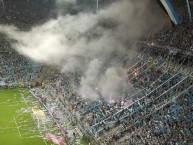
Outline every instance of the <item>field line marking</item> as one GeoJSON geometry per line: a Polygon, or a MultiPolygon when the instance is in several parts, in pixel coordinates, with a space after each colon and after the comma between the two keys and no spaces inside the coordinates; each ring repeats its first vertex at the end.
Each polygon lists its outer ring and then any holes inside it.
{"type": "MultiPolygon", "coordinates": [[[[26,100],[23,95],[24,94],[20,94],[22,95],[22,99],[23,99],[27,107],[29,108],[29,106],[26,101],[26,100]]],[[[42,133],[38,127],[36,126],[39,132],[39,133],[41,137],[42,133]]],[[[33,118],[35,117],[32,117],[36,125],[37,125],[36,123],[37,121],[33,118]]],[[[42,138],[44,143],[46,144],[44,145],[47,145],[46,141],[42,138]]]]}
{"type": "Polygon", "coordinates": [[[14,115],[14,121],[16,125],[17,129],[19,133],[20,138],[22,139],[22,137],[18,126],[14,115]]]}
{"type": "Polygon", "coordinates": [[[11,129],[15,129],[17,127],[3,127],[5,128],[0,128],[0,130],[4,130],[11,129]]]}
{"type": "Polygon", "coordinates": [[[44,143],[47,145],[46,141],[43,139],[44,143]]]}

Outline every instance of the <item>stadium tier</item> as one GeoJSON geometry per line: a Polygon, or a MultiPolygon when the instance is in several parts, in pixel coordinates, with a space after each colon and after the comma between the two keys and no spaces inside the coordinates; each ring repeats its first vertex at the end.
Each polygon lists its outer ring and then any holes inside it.
{"type": "MultiPolygon", "coordinates": [[[[36,122],[37,128],[38,136],[59,145],[173,145],[193,145],[193,41],[192,36],[193,30],[193,24],[191,21],[191,3],[184,1],[183,6],[178,7],[179,3],[174,0],[160,0],[170,17],[177,26],[166,23],[162,28],[150,35],[146,36],[141,36],[136,40],[126,39],[131,34],[122,34],[123,31],[115,32],[128,25],[118,25],[118,21],[108,19],[103,21],[103,14],[109,15],[107,6],[111,3],[114,4],[112,9],[120,5],[111,0],[106,0],[103,5],[101,1],[97,1],[97,9],[91,17],[95,24],[87,30],[83,24],[80,32],[72,31],[61,33],[55,28],[64,24],[62,18],[57,21],[53,20],[44,25],[45,21],[57,17],[62,17],[70,21],[64,21],[67,26],[73,21],[74,28],[70,26],[68,29],[76,29],[80,22],[74,21],[80,17],[82,21],[86,21],[87,17],[85,14],[96,5],[89,1],[89,8],[81,7],[75,7],[74,3],[82,5],[83,1],[79,0],[71,2],[67,1],[64,4],[68,5],[69,13],[59,9],[63,6],[61,1],[45,0],[41,0],[38,4],[38,0],[14,1],[12,6],[12,0],[6,1],[0,0],[0,21],[0,93],[6,90],[6,93],[0,95],[1,102],[0,107],[8,103],[12,99],[20,100],[15,104],[24,103],[28,109],[20,105],[20,112],[25,113],[28,111],[27,119],[23,119],[19,113],[18,118],[23,121],[19,126],[28,121],[28,124],[36,122]],[[62,49],[56,49],[62,51],[55,54],[55,48],[43,50],[46,47],[61,47],[54,42],[59,42],[70,48],[69,52],[62,49]],[[32,41],[33,45],[26,42],[27,38],[32,40],[31,36],[37,36],[42,42],[32,41]],[[119,42],[118,46],[125,48],[113,49],[109,52],[106,49],[106,45],[112,47],[119,42]],[[11,94],[9,99],[5,99],[8,90],[17,92],[15,96],[11,94]],[[36,50],[40,49],[41,54],[31,51],[35,54],[26,53],[28,48],[36,50]],[[108,71],[112,66],[118,70],[116,76],[108,71]],[[13,24],[19,28],[6,27],[5,24],[13,24]],[[26,36],[18,40],[16,33],[26,36]],[[100,46],[103,51],[95,52],[100,46]],[[86,70],[88,64],[92,70],[86,70]],[[100,13],[100,8],[107,8],[100,13]],[[44,52],[48,56],[49,60],[44,56],[44,52]],[[182,20],[178,22],[177,15],[182,20]],[[90,47],[82,51],[83,47],[90,47]],[[117,37],[110,36],[116,33],[117,37]],[[73,16],[80,13],[79,17],[73,16]],[[28,113],[32,112],[33,118],[28,113]],[[80,44],[84,46],[78,49],[80,44]],[[112,84],[118,84],[115,88],[112,84]],[[42,59],[36,58],[41,55],[42,59]],[[24,48],[19,50],[18,46],[24,48]],[[45,36],[47,39],[40,39],[45,36]],[[95,49],[88,49],[93,46],[95,49]],[[10,90],[15,87],[17,90],[10,90]],[[175,14],[173,8],[177,10],[175,14]],[[29,122],[32,118],[34,122],[29,122]],[[96,28],[97,31],[91,30],[96,28]],[[37,30],[38,34],[34,35],[37,30]],[[32,99],[33,95],[36,100],[32,99]],[[52,33],[48,33],[49,29],[52,33]],[[97,60],[96,64],[93,60],[97,60]],[[29,102],[31,106],[27,106],[29,102]],[[63,41],[56,41],[59,39],[63,41]],[[107,43],[114,43],[113,45],[107,43]]],[[[15,105],[13,100],[8,108],[11,110],[11,105],[15,105]]],[[[23,138],[17,125],[21,140],[23,138]]],[[[0,145],[2,135],[0,127],[0,145]]],[[[16,120],[13,121],[18,125],[16,120]]],[[[126,4],[126,0],[122,1],[126,4]]]]}
{"type": "Polygon", "coordinates": [[[29,86],[30,81],[31,82],[35,82],[35,80],[39,77],[41,70],[41,65],[37,63],[33,63],[28,59],[14,52],[9,51],[7,52],[1,52],[0,56],[0,60],[1,64],[0,65],[0,86],[4,88],[8,87],[25,86],[29,86]]]}
{"type": "MultiPolygon", "coordinates": [[[[33,88],[33,92],[37,94],[44,103],[49,106],[54,102],[61,110],[63,115],[66,117],[75,125],[80,129],[81,133],[88,137],[92,141],[94,138],[94,143],[105,144],[168,144],[173,143],[184,144],[188,144],[192,142],[193,131],[191,127],[193,118],[192,114],[193,88],[193,82],[192,67],[184,66],[183,63],[187,58],[185,55],[180,58],[175,58],[177,54],[171,56],[170,51],[162,50],[163,52],[156,53],[158,50],[148,45],[137,44],[139,48],[139,53],[135,59],[133,66],[127,70],[127,76],[124,76],[124,82],[132,82],[134,89],[132,93],[123,95],[120,100],[114,100],[108,102],[101,98],[101,99],[94,101],[87,98],[83,98],[78,95],[76,91],[80,84],[80,80],[81,74],[67,74],[55,73],[44,80],[45,84],[45,88],[40,87],[36,88],[33,88]]],[[[23,67],[28,67],[33,72],[34,65],[37,66],[31,62],[27,62],[23,67]]],[[[13,67],[18,65],[13,65],[12,70],[17,71],[19,67],[13,67]]],[[[35,67],[38,73],[41,67],[35,67]]],[[[11,63],[16,61],[14,59],[10,59],[11,63]]],[[[25,71],[25,75],[29,73],[29,76],[31,73],[25,71]]],[[[5,63],[3,68],[6,68],[7,64],[5,63]]],[[[1,76],[3,77],[7,78],[7,76],[3,75],[1,76]]]]}
{"type": "MultiPolygon", "coordinates": [[[[127,76],[123,76],[123,80],[128,83],[131,82],[134,88],[133,92],[127,93],[121,97],[122,99],[107,101],[102,98],[94,101],[90,99],[79,96],[76,91],[79,86],[80,88],[81,73],[69,74],[62,74],[55,70],[55,73],[46,77],[44,81],[46,87],[35,87],[32,90],[43,102],[47,107],[54,103],[59,107],[64,117],[68,117],[69,121],[71,122],[79,128],[80,132],[96,144],[171,144],[175,143],[180,144],[189,144],[193,142],[192,138],[193,132],[192,128],[193,122],[192,108],[193,94],[193,77],[191,63],[184,65],[184,61],[191,60],[192,56],[186,56],[185,54],[180,54],[182,57],[177,57],[181,52],[173,53],[171,55],[171,50],[161,50],[147,44],[135,43],[138,48],[138,53],[134,60],[133,66],[127,69],[127,76]]],[[[33,62],[15,52],[10,51],[1,53],[1,72],[0,70],[1,78],[0,84],[2,88],[18,87],[28,87],[31,81],[37,81],[38,77],[40,77],[44,66],[33,62]],[[18,82],[22,82],[27,85],[20,86],[18,82]]],[[[57,117],[57,112],[54,116],[57,117]]]]}

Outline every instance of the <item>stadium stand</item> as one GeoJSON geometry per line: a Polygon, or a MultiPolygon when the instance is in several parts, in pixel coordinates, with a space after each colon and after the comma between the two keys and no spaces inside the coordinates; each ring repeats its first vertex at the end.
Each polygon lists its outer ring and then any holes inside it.
{"type": "Polygon", "coordinates": [[[42,67],[40,64],[36,63],[35,63],[21,55],[18,54],[15,50],[11,49],[11,47],[8,42],[3,35],[0,38],[0,63],[0,86],[4,88],[10,87],[25,86],[29,86],[29,83],[32,82],[36,82],[37,79],[41,73],[42,67]]]}
{"type": "MultiPolygon", "coordinates": [[[[139,52],[138,56],[132,68],[128,68],[127,75],[124,80],[127,82],[131,82],[135,88],[134,93],[124,95],[122,100],[115,100],[109,103],[108,103],[102,99],[95,101],[80,97],[75,90],[79,87],[80,83],[81,73],[69,74],[53,73],[55,74],[48,77],[45,79],[46,89],[36,88],[34,91],[42,97],[42,101],[46,104],[49,95],[54,100],[55,100],[66,116],[68,115],[69,120],[78,126],[82,134],[83,134],[99,143],[106,144],[189,144],[193,142],[192,138],[193,132],[192,128],[193,122],[193,112],[192,108],[193,94],[193,88],[191,62],[190,60],[190,64],[183,63],[192,57],[185,56],[178,57],[178,54],[172,54],[168,49],[162,51],[158,50],[152,46],[144,44],[138,44],[139,52]]],[[[7,52],[8,43],[2,43],[1,48],[2,52],[0,56],[1,61],[0,68],[0,78],[1,86],[5,87],[18,86],[20,81],[25,82],[27,87],[30,81],[36,80],[41,73],[42,69],[42,65],[33,62],[18,54],[10,48],[7,52]]]]}
{"type": "MultiPolygon", "coordinates": [[[[113,100],[109,103],[105,101],[102,97],[96,101],[86,98],[80,97],[76,91],[80,85],[81,73],[77,72],[73,74],[68,73],[64,74],[60,73],[55,69],[55,73],[49,76],[44,80],[45,88],[38,87],[32,90],[42,99],[45,105],[49,102],[55,101],[67,118],[80,129],[81,133],[100,144],[125,145],[143,144],[148,145],[154,144],[181,145],[193,144],[193,87],[192,54],[193,50],[192,41],[192,23],[187,23],[175,27],[167,26],[160,31],[146,39],[145,43],[141,43],[137,42],[138,52],[135,62],[131,68],[125,64],[126,59],[122,64],[127,70],[127,76],[123,78],[125,82],[131,82],[135,89],[131,92],[122,96],[120,100],[113,100]],[[185,55],[184,51],[188,51],[185,55]]],[[[21,81],[27,88],[31,82],[35,82],[40,76],[43,70],[43,65],[32,61],[19,54],[13,50],[4,35],[0,35],[0,86],[5,88],[10,87],[19,86],[21,81]]],[[[37,16],[39,20],[42,16],[37,16]]],[[[18,25],[22,26],[22,24],[18,22],[18,25]]]]}
{"type": "MultiPolygon", "coordinates": [[[[125,81],[131,81],[137,91],[132,94],[127,94],[123,100],[115,100],[110,103],[108,103],[102,99],[95,101],[79,97],[73,88],[74,84],[78,85],[80,80],[80,74],[62,74],[58,73],[47,79],[45,92],[50,92],[46,94],[53,96],[57,101],[60,107],[65,110],[64,112],[70,116],[69,119],[75,124],[79,124],[80,130],[90,138],[94,139],[99,142],[105,144],[184,144],[188,144],[192,143],[193,130],[188,126],[192,126],[192,92],[193,86],[191,70],[185,71],[182,69],[174,69],[178,66],[182,67],[186,57],[179,58],[174,55],[172,56],[168,56],[170,51],[156,54],[150,46],[146,45],[140,45],[140,51],[143,49],[144,54],[138,55],[138,59],[133,67],[128,69],[128,74],[125,81]],[[179,62],[173,67],[169,67],[175,62],[179,62]],[[169,61],[169,65],[165,63],[169,61]],[[164,53],[166,56],[162,57],[164,53]]],[[[35,90],[40,92],[43,90],[35,90]]]]}

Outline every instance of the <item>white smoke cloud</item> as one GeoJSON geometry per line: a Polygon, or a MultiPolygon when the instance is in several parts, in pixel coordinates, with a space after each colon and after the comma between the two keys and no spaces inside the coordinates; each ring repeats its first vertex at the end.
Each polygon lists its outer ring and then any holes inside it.
{"type": "Polygon", "coordinates": [[[96,92],[98,91],[97,84],[99,77],[98,75],[100,74],[101,65],[99,60],[97,59],[93,60],[92,60],[89,65],[88,68],[85,73],[85,76],[82,76],[81,81],[79,93],[82,94],[83,97],[86,98],[98,99],[99,98],[99,94],[96,92]]]}
{"type": "MultiPolygon", "coordinates": [[[[50,20],[43,25],[34,27],[30,31],[26,32],[19,31],[18,29],[13,26],[6,26],[0,25],[0,32],[6,33],[10,38],[16,40],[16,42],[12,44],[17,51],[22,54],[36,61],[51,65],[56,65],[60,68],[62,72],[73,72],[80,69],[84,75],[81,80],[81,84],[79,92],[81,96],[85,97],[94,98],[94,99],[99,98],[99,92],[108,99],[113,99],[118,98],[125,92],[125,85],[120,74],[117,71],[125,68],[109,66],[111,68],[105,68],[107,63],[114,58],[110,56],[115,52],[119,53],[119,48],[127,48],[127,42],[131,39],[137,39],[144,35],[148,34],[164,22],[163,19],[159,20],[155,14],[151,14],[151,12],[148,8],[149,1],[134,0],[121,0],[112,4],[108,7],[98,12],[98,14],[79,13],[76,15],[70,15],[60,16],[56,19],[50,20]]],[[[134,54],[133,49],[131,54],[134,54]]],[[[62,1],[68,2],[66,0],[62,1]]]]}
{"type": "Polygon", "coordinates": [[[121,98],[121,96],[123,96],[126,90],[126,86],[127,86],[123,79],[123,75],[122,77],[118,72],[117,68],[108,68],[107,70],[100,80],[98,86],[101,92],[102,96],[108,100],[114,99],[121,98]]]}

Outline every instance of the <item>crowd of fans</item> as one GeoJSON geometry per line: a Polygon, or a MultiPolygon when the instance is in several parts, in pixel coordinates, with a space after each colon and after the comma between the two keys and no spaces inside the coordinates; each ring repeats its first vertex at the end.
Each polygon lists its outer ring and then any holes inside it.
{"type": "Polygon", "coordinates": [[[181,50],[184,51],[184,50],[189,52],[193,53],[193,49],[192,42],[193,44],[192,34],[193,24],[191,23],[185,23],[187,24],[182,24],[176,27],[170,27],[166,26],[159,32],[152,36],[149,37],[147,41],[149,42],[153,42],[155,45],[159,45],[164,46],[176,48],[181,50]]]}
{"type": "Polygon", "coordinates": [[[2,34],[0,37],[0,86],[5,88],[9,87],[24,86],[28,86],[30,82],[35,82],[41,74],[42,67],[40,64],[32,62],[31,60],[26,58],[23,56],[18,54],[15,50],[11,49],[11,47],[9,43],[9,41],[5,40],[5,38],[2,34]]]}
{"type": "MultiPolygon", "coordinates": [[[[192,138],[193,132],[192,128],[193,122],[193,112],[192,108],[193,100],[193,83],[192,78],[185,75],[179,72],[173,72],[168,69],[163,69],[162,65],[158,64],[154,64],[147,61],[149,56],[156,53],[151,53],[148,48],[146,55],[140,55],[136,58],[135,63],[132,68],[128,68],[127,76],[124,78],[126,82],[131,82],[136,89],[131,93],[121,97],[123,99],[113,100],[107,102],[102,98],[94,101],[90,99],[80,97],[76,91],[80,85],[81,73],[70,73],[68,74],[54,73],[45,80],[46,88],[39,89],[39,94],[43,92],[47,92],[42,99],[46,104],[47,99],[46,95],[50,95],[57,100],[63,105],[63,111],[71,114],[75,122],[79,122],[83,130],[85,130],[96,140],[105,144],[115,143],[128,144],[189,144],[193,142],[192,138]]],[[[10,47],[6,42],[5,45],[1,46],[1,53],[0,57],[1,61],[0,68],[0,82],[1,86],[9,85],[16,86],[18,85],[20,81],[27,82],[37,79],[42,70],[42,66],[29,60],[13,51],[14,50],[4,47],[10,47]]],[[[173,57],[164,57],[159,52],[157,58],[167,59],[167,61],[174,60],[173,57]]],[[[182,63],[184,61],[177,61],[178,63],[182,63]]],[[[177,58],[181,60],[183,58],[177,58]]]]}
{"type": "MultiPolygon", "coordinates": [[[[42,101],[46,104],[47,100],[46,95],[54,98],[62,108],[64,114],[71,115],[72,122],[78,124],[84,134],[90,136],[97,141],[103,144],[119,144],[123,145],[134,144],[144,144],[148,145],[155,144],[180,145],[193,144],[193,82],[192,78],[178,71],[175,72],[168,69],[163,69],[163,65],[157,64],[153,64],[140,57],[136,57],[135,63],[130,69],[127,65],[127,76],[123,78],[126,82],[131,83],[135,88],[133,91],[120,97],[121,99],[107,101],[103,99],[103,95],[99,100],[93,100],[79,96],[77,90],[80,86],[81,74],[80,72],[63,74],[57,72],[46,78],[45,83],[46,87],[41,89],[35,89],[42,99],[42,101]]],[[[5,40],[4,36],[0,36],[0,86],[6,87],[9,86],[19,86],[19,82],[23,82],[27,87],[29,82],[34,81],[41,75],[42,70],[42,66],[18,54],[10,48],[9,42],[5,40]]],[[[175,27],[164,27],[161,31],[147,39],[147,42],[153,42],[154,44],[181,49],[183,51],[185,50],[189,52],[193,51],[192,27],[193,28],[192,22],[175,27]]],[[[32,21],[41,19],[40,13],[36,14],[32,14],[34,18],[28,18],[27,13],[32,13],[27,9],[23,10],[24,5],[17,13],[11,9],[14,9],[14,4],[10,10],[6,11],[6,15],[1,15],[1,19],[8,23],[10,19],[13,22],[20,27],[25,28],[25,20],[27,25],[32,21]],[[20,13],[23,13],[22,18],[22,23],[18,20],[17,15],[21,17],[20,13]]],[[[157,57],[167,61],[172,61],[180,65],[184,62],[183,58],[176,57],[170,51],[163,55],[161,52],[152,53],[157,57]]],[[[144,52],[146,58],[152,56],[151,49],[148,45],[144,47],[150,48],[144,52]]],[[[42,16],[44,16],[48,9],[42,9],[42,16]]],[[[35,11],[39,11],[39,7],[33,7],[35,11]]],[[[34,2],[30,1],[28,2],[32,4],[34,2]]]]}
{"type": "MultiPolygon", "coordinates": [[[[160,30],[154,34],[153,34],[147,38],[146,39],[147,42],[154,43],[154,45],[160,45],[164,47],[173,47],[179,49],[183,51],[187,51],[191,53],[193,53],[193,45],[192,47],[193,39],[192,31],[193,27],[193,23],[192,21],[188,23],[187,24],[188,14],[186,7],[186,4],[185,7],[181,11],[180,7],[181,3],[185,3],[185,1],[182,1],[172,0],[172,4],[176,4],[175,9],[178,13],[179,15],[177,16],[183,17],[185,14],[186,16],[186,20],[184,20],[185,18],[180,18],[182,21],[180,25],[175,26],[171,24],[167,24],[160,30]],[[185,10],[187,11],[182,11],[185,10]],[[179,8],[180,10],[178,10],[179,8]]],[[[191,10],[191,15],[193,14],[191,10]]],[[[192,8],[192,5],[189,6],[192,8]]]]}
{"type": "MultiPolygon", "coordinates": [[[[47,79],[45,92],[48,92],[58,99],[60,103],[65,107],[64,112],[67,112],[72,115],[75,123],[80,124],[84,130],[99,142],[105,144],[147,144],[166,144],[170,145],[183,144],[189,144],[193,143],[191,136],[193,136],[193,131],[191,126],[193,125],[193,111],[192,107],[193,95],[193,82],[191,77],[185,75],[180,72],[174,72],[168,69],[163,69],[163,66],[159,64],[153,64],[139,57],[133,67],[128,69],[127,77],[125,77],[125,82],[131,82],[136,89],[133,93],[120,97],[124,99],[112,100],[108,103],[102,98],[98,100],[94,101],[90,99],[80,97],[76,91],[80,83],[81,76],[79,73],[73,74],[64,74],[56,73],[47,79]]],[[[167,61],[174,60],[173,57],[164,57],[167,61]]],[[[143,58],[148,58],[150,54],[146,54],[143,58]]],[[[182,63],[182,58],[177,58],[180,59],[177,63],[182,63]]],[[[156,56],[162,58],[162,56],[156,56]]]]}
{"type": "Polygon", "coordinates": [[[5,52],[0,54],[0,82],[1,86],[6,87],[12,87],[21,85],[22,86],[28,86],[29,82],[35,82],[39,75],[40,75],[41,67],[39,64],[35,64],[31,62],[27,59],[21,56],[17,55],[13,53],[7,52],[5,52]]]}

